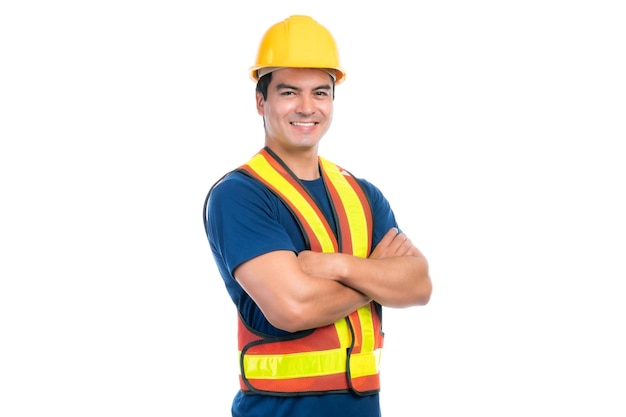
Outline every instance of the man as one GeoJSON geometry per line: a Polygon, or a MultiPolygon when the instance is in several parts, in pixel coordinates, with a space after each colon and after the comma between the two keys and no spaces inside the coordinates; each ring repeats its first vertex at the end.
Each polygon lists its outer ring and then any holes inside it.
{"type": "Polygon", "coordinates": [[[265,146],[246,163],[226,175],[211,188],[205,206],[205,226],[213,255],[229,294],[239,313],[240,389],[233,400],[232,415],[236,417],[380,416],[379,393],[380,388],[379,361],[383,343],[382,307],[406,307],[428,304],[432,289],[426,258],[399,229],[389,204],[379,189],[318,155],[318,144],[331,125],[335,88],[346,76],[340,66],[335,41],[326,29],[308,16],[292,16],[270,27],[262,39],[256,64],[251,69],[252,78],[257,82],[256,107],[264,122],[265,146]]]}

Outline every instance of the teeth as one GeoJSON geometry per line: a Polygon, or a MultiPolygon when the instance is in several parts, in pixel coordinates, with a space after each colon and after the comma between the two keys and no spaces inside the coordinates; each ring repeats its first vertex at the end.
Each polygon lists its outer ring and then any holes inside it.
{"type": "Polygon", "coordinates": [[[310,122],[306,123],[302,122],[292,122],[292,125],[297,126],[305,126],[309,127],[314,125],[316,123],[310,122]]]}

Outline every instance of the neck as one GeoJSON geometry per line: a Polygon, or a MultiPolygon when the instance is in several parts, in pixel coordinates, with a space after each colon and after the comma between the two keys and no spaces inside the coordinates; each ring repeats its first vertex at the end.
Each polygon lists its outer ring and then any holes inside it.
{"type": "Polygon", "coordinates": [[[267,146],[270,149],[279,157],[296,176],[298,178],[302,180],[314,180],[320,178],[317,150],[317,146],[306,151],[298,150],[291,151],[283,148],[277,150],[275,147],[267,146]]]}

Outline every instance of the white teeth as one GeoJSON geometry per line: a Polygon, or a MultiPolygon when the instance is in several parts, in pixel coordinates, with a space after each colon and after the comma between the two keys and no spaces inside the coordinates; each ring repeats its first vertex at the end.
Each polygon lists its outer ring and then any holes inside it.
{"type": "Polygon", "coordinates": [[[316,123],[311,122],[307,123],[301,122],[292,122],[291,124],[295,126],[305,126],[309,127],[314,125],[316,123]]]}

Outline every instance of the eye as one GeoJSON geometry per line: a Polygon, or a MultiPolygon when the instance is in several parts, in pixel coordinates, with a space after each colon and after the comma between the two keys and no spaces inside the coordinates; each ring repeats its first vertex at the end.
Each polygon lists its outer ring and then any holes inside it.
{"type": "Polygon", "coordinates": [[[295,95],[295,92],[291,90],[285,90],[280,93],[282,96],[286,96],[295,95]]]}

